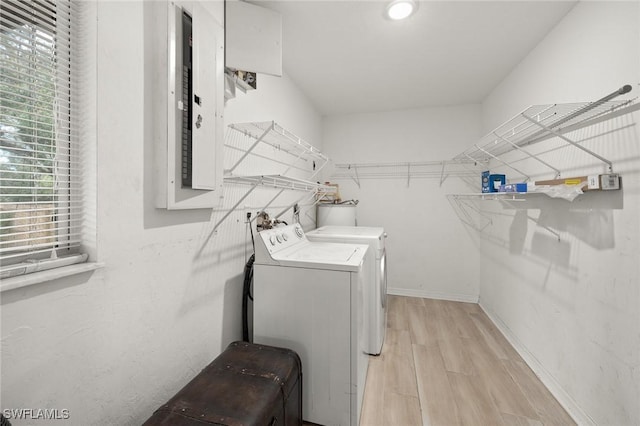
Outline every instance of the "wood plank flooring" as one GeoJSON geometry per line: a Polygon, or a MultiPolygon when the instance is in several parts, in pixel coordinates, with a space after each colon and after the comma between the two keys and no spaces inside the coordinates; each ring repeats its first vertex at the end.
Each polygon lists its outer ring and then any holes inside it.
{"type": "Polygon", "coordinates": [[[382,354],[370,359],[360,424],[364,426],[462,425],[495,426],[521,426],[575,425],[575,423],[520,357],[477,304],[395,296],[389,296],[387,332],[382,354]]]}

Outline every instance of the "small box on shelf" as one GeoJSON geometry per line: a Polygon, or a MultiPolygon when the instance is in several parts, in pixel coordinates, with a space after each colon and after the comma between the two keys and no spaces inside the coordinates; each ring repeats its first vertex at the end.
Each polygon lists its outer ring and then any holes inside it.
{"type": "Polygon", "coordinates": [[[588,176],[588,184],[587,189],[592,190],[598,189],[603,190],[616,190],[620,189],[620,176],[617,174],[604,174],[600,175],[592,175],[588,176]]]}
{"type": "Polygon", "coordinates": [[[556,185],[565,185],[570,186],[579,185],[582,191],[603,190],[620,190],[620,175],[616,173],[605,174],[575,177],[560,179],[538,181],[534,182],[536,186],[542,186],[547,185],[551,186],[556,185]]]}
{"type": "Polygon", "coordinates": [[[499,191],[500,192],[521,193],[526,193],[527,191],[527,184],[525,183],[516,183],[512,184],[505,184],[500,186],[499,191]]]}
{"type": "Polygon", "coordinates": [[[500,186],[506,184],[506,176],[503,174],[492,174],[488,171],[482,171],[482,193],[491,193],[500,192],[500,186]]]}

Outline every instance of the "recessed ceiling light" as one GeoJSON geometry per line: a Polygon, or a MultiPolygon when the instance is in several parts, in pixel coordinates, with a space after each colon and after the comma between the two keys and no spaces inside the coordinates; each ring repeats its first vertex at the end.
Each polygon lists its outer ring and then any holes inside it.
{"type": "Polygon", "coordinates": [[[399,20],[404,19],[408,17],[416,11],[417,7],[417,3],[413,0],[394,0],[388,5],[386,10],[388,18],[395,20],[399,20]]]}

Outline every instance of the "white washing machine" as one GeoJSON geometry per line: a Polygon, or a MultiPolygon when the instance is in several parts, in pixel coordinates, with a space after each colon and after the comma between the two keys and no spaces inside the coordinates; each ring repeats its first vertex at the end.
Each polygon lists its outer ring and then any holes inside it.
{"type": "Polygon", "coordinates": [[[311,241],[335,242],[355,244],[365,244],[369,245],[367,264],[370,270],[365,275],[364,297],[365,301],[365,349],[369,354],[376,355],[380,354],[384,340],[386,329],[386,304],[387,282],[386,255],[385,244],[386,234],[383,227],[326,226],[307,232],[307,238],[311,241]]]}
{"type": "Polygon", "coordinates": [[[358,425],[359,421],[368,365],[368,358],[364,346],[363,311],[363,273],[368,246],[360,244],[344,244],[308,241],[299,223],[261,231],[256,238],[253,286],[253,342],[294,349],[301,357],[303,374],[303,417],[305,421],[326,425],[358,425]]]}

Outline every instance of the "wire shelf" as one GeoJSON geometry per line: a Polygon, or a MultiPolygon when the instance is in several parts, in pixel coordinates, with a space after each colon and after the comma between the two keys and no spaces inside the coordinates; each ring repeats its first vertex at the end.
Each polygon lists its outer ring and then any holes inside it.
{"type": "MultiPolygon", "coordinates": [[[[516,162],[526,158],[534,160],[555,172],[555,179],[546,182],[560,182],[551,184],[542,184],[540,180],[525,192],[503,192],[450,194],[446,195],[462,221],[480,232],[493,222],[491,216],[479,209],[475,201],[502,201],[508,203],[516,201],[526,201],[529,196],[542,194],[554,198],[560,198],[571,201],[585,190],[585,185],[567,186],[566,180],[559,179],[561,170],[548,162],[533,150],[528,150],[527,147],[551,138],[556,138],[563,143],[582,151],[607,165],[609,173],[613,173],[613,165],[611,161],[568,137],[572,132],[640,110],[640,104],[632,100],[612,101],[615,97],[628,93],[633,89],[629,84],[594,102],[539,105],[530,106],[483,137],[475,144],[452,159],[460,161],[467,160],[488,167],[489,162],[496,161],[522,175],[523,182],[529,182],[531,177],[516,167],[516,162]],[[516,151],[518,155],[505,155],[516,151]]],[[[551,232],[560,240],[560,234],[546,227],[551,232]]]]}
{"type": "MultiPolygon", "coordinates": [[[[539,105],[531,106],[518,114],[483,137],[472,147],[453,158],[459,160],[466,159],[484,163],[508,153],[559,135],[562,135],[586,126],[600,118],[605,118],[631,105],[633,101],[617,101],[539,105]]],[[[634,108],[627,111],[631,112],[638,108],[634,108]]]]}
{"type": "MultiPolygon", "coordinates": [[[[305,160],[311,159],[325,163],[329,160],[320,150],[291,132],[287,130],[274,121],[267,121],[263,122],[253,122],[230,124],[228,127],[254,140],[254,144],[248,149],[247,155],[260,143],[266,144],[295,157],[305,160]]],[[[238,165],[237,164],[231,168],[231,172],[238,165]]],[[[238,163],[245,159],[244,155],[238,163]]]]}
{"type": "Polygon", "coordinates": [[[336,189],[333,187],[301,179],[278,175],[260,175],[258,176],[229,176],[224,178],[225,183],[249,185],[268,187],[282,189],[302,191],[314,191],[320,193],[332,191],[336,189]]]}
{"type": "Polygon", "coordinates": [[[474,161],[467,159],[460,160],[431,161],[413,162],[375,163],[359,163],[335,164],[335,170],[331,177],[332,180],[347,179],[353,179],[359,187],[361,179],[406,179],[408,185],[411,179],[418,178],[439,178],[441,185],[447,177],[476,177],[478,174],[478,170],[474,170],[474,161]]]}
{"type": "Polygon", "coordinates": [[[214,234],[219,227],[257,187],[261,187],[278,189],[277,193],[264,205],[262,211],[271,206],[282,193],[288,190],[301,191],[306,193],[302,198],[290,205],[274,217],[278,218],[306,198],[314,197],[319,199],[318,195],[334,192],[334,187],[316,183],[312,181],[328,163],[329,158],[312,145],[285,129],[274,121],[231,124],[227,126],[232,130],[226,136],[231,139],[240,139],[248,143],[245,149],[226,142],[225,146],[229,149],[237,150],[242,152],[240,156],[230,168],[225,169],[224,184],[238,184],[250,187],[217,222],[214,226],[209,237],[214,234]],[[234,174],[235,169],[246,160],[249,155],[253,155],[276,164],[285,166],[285,170],[278,174],[244,175],[234,174]],[[284,156],[269,157],[261,153],[253,152],[261,144],[268,145],[291,156],[283,159],[284,156]],[[289,176],[293,171],[306,173],[306,180],[289,176]],[[305,168],[300,166],[300,161],[313,162],[312,168],[308,162],[305,168]]]}
{"type": "Polygon", "coordinates": [[[456,199],[466,199],[489,200],[502,200],[507,199],[518,200],[523,199],[520,197],[533,194],[540,194],[540,192],[531,191],[529,192],[500,192],[478,193],[469,193],[453,194],[449,194],[450,197],[456,199]]]}

